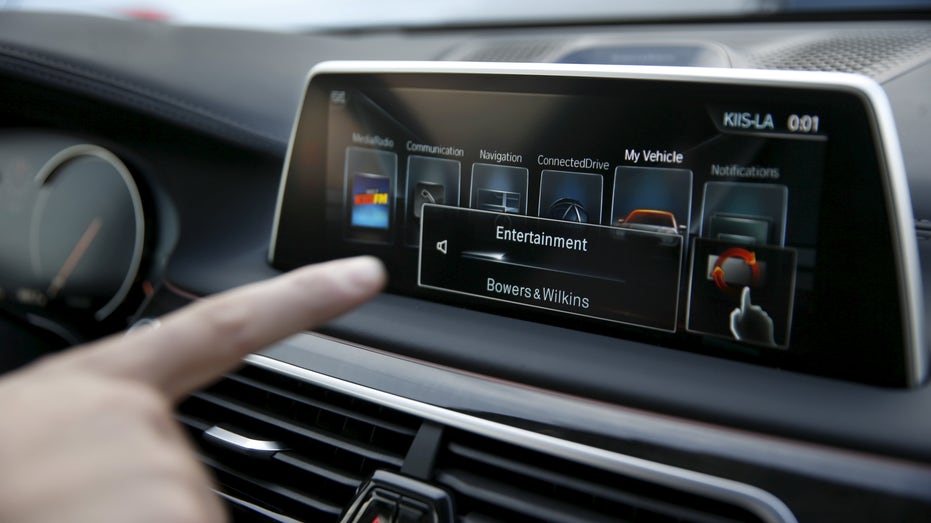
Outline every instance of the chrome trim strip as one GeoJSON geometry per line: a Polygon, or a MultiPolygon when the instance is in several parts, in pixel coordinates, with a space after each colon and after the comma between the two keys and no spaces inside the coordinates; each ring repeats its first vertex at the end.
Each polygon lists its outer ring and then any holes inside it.
{"type": "Polygon", "coordinates": [[[734,481],[572,442],[464,414],[342,380],[257,354],[245,357],[245,361],[255,366],[375,403],[448,426],[474,433],[598,468],[737,505],[751,512],[770,523],[793,523],[797,521],[788,507],[773,495],[757,487],[734,481]]]}
{"type": "Polygon", "coordinates": [[[276,441],[253,439],[240,434],[218,425],[214,425],[203,432],[204,438],[231,449],[253,455],[268,457],[280,451],[286,450],[286,447],[276,441]]]}
{"type": "Polygon", "coordinates": [[[269,250],[267,260],[270,264],[274,263],[278,232],[285,191],[299,122],[301,117],[313,71],[311,71],[307,76],[304,89],[293,123],[285,159],[283,164],[282,171],[276,203],[274,219],[270,239],[269,250]]]}
{"type": "Polygon", "coordinates": [[[328,61],[317,64],[310,72],[308,85],[317,74],[420,73],[476,74],[497,74],[542,76],[608,78],[643,80],[663,80],[679,82],[726,83],[745,85],[800,87],[819,89],[843,88],[864,91],[868,90],[868,86],[878,86],[875,81],[861,75],[837,72],[805,71],[657,66],[634,66],[583,64],[520,63],[490,62],[440,62],[418,61],[328,61]]]}
{"type": "Polygon", "coordinates": [[[900,286],[903,328],[903,334],[913,350],[907,350],[905,357],[906,373],[909,387],[914,387],[923,383],[927,377],[929,357],[924,322],[923,286],[914,225],[915,221],[900,144],[891,106],[880,84],[865,81],[861,93],[868,99],[867,107],[873,110],[873,123],[880,163],[887,168],[883,181],[886,192],[887,204],[890,208],[893,236],[898,238],[899,248],[894,254],[900,286]]]}
{"type": "Polygon", "coordinates": [[[321,63],[312,68],[308,76],[303,97],[296,116],[279,192],[269,258],[273,261],[284,190],[297,128],[310,83],[316,75],[330,73],[436,73],[459,74],[495,74],[661,80],[680,82],[724,83],[842,91],[857,94],[865,101],[874,118],[877,144],[881,162],[885,167],[884,183],[887,189],[887,203],[891,209],[890,217],[893,237],[897,239],[898,247],[894,255],[898,267],[905,349],[905,370],[907,384],[911,387],[921,384],[926,377],[929,356],[925,341],[920,275],[916,241],[913,232],[913,218],[905,170],[891,108],[882,86],[865,76],[834,72],[709,68],[520,63],[392,61],[332,61],[321,63]]]}

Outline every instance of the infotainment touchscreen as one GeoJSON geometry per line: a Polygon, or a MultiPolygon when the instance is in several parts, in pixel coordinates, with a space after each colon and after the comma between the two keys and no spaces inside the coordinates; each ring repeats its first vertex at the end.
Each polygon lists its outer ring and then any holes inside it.
{"type": "Polygon", "coordinates": [[[913,237],[897,147],[882,92],[869,80],[845,75],[735,71],[460,64],[333,63],[313,71],[290,147],[272,249],[273,264],[282,268],[360,253],[379,255],[389,267],[393,292],[609,335],[772,365],[888,385],[916,383],[922,372],[913,237]]]}

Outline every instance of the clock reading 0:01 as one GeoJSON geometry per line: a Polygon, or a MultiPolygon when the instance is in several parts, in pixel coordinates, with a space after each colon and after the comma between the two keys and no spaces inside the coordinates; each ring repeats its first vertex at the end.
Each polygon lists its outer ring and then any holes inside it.
{"type": "Polygon", "coordinates": [[[787,127],[790,132],[811,133],[817,133],[820,129],[820,117],[816,115],[802,115],[792,114],[788,116],[787,127]]]}

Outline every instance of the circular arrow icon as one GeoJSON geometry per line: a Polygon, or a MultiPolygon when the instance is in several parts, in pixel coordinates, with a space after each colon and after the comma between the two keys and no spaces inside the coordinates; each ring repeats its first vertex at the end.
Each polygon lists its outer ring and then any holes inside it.
{"type": "Polygon", "coordinates": [[[755,285],[759,281],[760,275],[760,270],[755,253],[744,248],[734,247],[726,250],[718,256],[716,263],[715,263],[711,274],[716,286],[721,290],[730,294],[736,295],[737,289],[729,286],[726,280],[726,274],[723,266],[728,259],[735,258],[741,259],[749,268],[751,272],[751,285],[755,285]]]}

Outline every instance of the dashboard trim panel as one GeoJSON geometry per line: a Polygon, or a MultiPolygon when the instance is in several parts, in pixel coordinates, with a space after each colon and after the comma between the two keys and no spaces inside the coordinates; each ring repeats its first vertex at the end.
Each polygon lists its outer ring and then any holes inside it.
{"type": "MultiPolygon", "coordinates": [[[[346,382],[355,383],[444,409],[548,434],[564,434],[565,438],[599,447],[601,442],[659,449],[660,456],[688,455],[733,461],[747,467],[775,471],[820,482],[837,483],[863,491],[879,491],[920,500],[930,500],[931,471],[926,458],[884,452],[882,446],[825,438],[811,438],[812,429],[791,433],[774,432],[771,419],[766,427],[758,424],[739,426],[730,421],[699,419],[693,407],[665,413],[616,400],[591,398],[583,391],[562,391],[530,385],[499,377],[432,362],[416,356],[404,356],[377,349],[364,342],[352,343],[327,334],[311,332],[295,335],[261,352],[260,356],[346,382]]],[[[834,395],[823,387],[809,388],[824,380],[802,374],[790,377],[784,388],[774,389],[766,386],[768,369],[751,365],[744,370],[755,374],[742,383],[758,383],[789,405],[818,393],[834,395]],[[801,390],[800,396],[789,395],[789,390],[801,390]]],[[[732,375],[734,362],[712,358],[708,362],[712,367],[690,379],[705,381],[721,375],[732,375]]],[[[844,390],[846,396],[856,390],[899,396],[899,391],[874,391],[873,387],[837,381],[832,384],[844,390]]],[[[826,411],[844,411],[847,404],[859,405],[865,396],[856,395],[847,402],[830,402],[822,405],[826,411]]],[[[723,386],[727,390],[741,390],[741,383],[730,382],[723,386]]],[[[873,417],[872,423],[898,430],[873,417]]],[[[609,449],[628,454],[622,446],[609,449]]],[[[688,469],[695,466],[668,462],[688,469]]],[[[883,408],[898,409],[892,403],[883,408]]]]}

